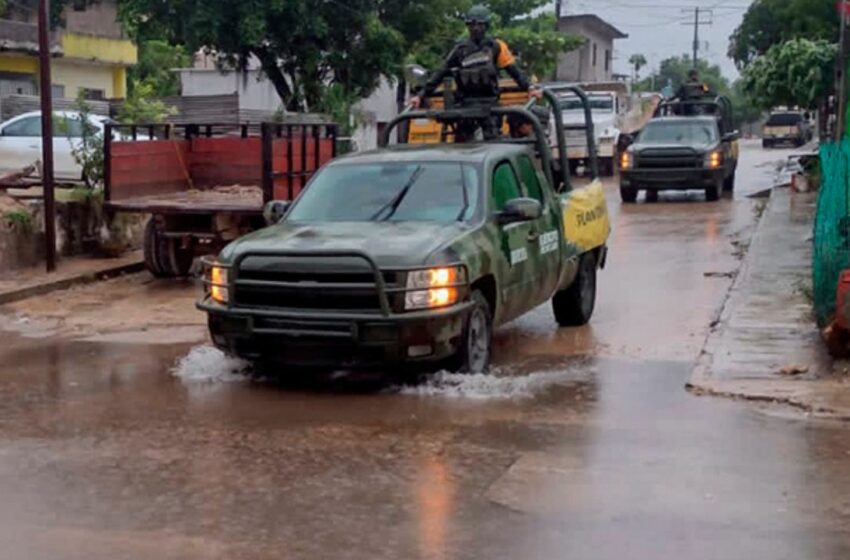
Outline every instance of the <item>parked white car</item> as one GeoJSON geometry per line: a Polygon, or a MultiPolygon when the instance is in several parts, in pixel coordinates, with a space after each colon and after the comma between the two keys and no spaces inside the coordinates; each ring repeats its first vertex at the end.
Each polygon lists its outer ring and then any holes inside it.
{"type": "MultiPolygon", "coordinates": [[[[41,111],[35,111],[22,114],[0,124],[0,172],[17,171],[42,159],[41,111]]],[[[72,147],[79,144],[83,129],[81,114],[73,111],[55,111],[53,124],[54,134],[53,144],[54,156],[54,176],[61,180],[80,180],[82,176],[82,169],[75,161],[72,155],[72,147]]],[[[91,115],[89,120],[102,134],[107,123],[111,122],[109,117],[98,115],[91,115]]]]}

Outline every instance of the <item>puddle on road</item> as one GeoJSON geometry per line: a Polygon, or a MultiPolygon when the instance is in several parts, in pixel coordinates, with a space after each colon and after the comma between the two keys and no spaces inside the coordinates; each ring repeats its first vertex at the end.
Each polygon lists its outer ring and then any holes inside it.
{"type": "MultiPolygon", "coordinates": [[[[306,387],[325,391],[331,388],[353,390],[362,389],[364,382],[372,386],[374,391],[392,394],[427,397],[442,397],[477,400],[529,398],[541,395],[556,387],[568,386],[585,379],[593,373],[590,366],[575,366],[545,369],[529,372],[527,367],[506,366],[494,369],[492,373],[471,375],[453,373],[444,371],[422,376],[417,383],[399,384],[398,379],[391,374],[340,371],[309,375],[306,387]],[[382,380],[376,383],[376,375],[382,380]]],[[[212,346],[205,345],[192,348],[190,352],[178,361],[172,371],[174,376],[188,384],[245,382],[253,380],[272,381],[271,379],[257,374],[249,362],[228,356],[212,346]]],[[[304,389],[304,379],[293,371],[291,379],[281,379],[276,383],[304,389]]]]}

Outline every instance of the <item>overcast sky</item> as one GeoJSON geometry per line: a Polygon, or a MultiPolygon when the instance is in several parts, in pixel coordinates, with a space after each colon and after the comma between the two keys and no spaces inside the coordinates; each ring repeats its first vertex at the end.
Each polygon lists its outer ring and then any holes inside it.
{"type": "Polygon", "coordinates": [[[650,66],[641,70],[642,77],[647,75],[665,58],[692,52],[694,7],[713,8],[713,12],[712,25],[700,27],[700,41],[709,43],[701,47],[700,56],[715,64],[719,64],[728,78],[735,78],[738,74],[733,63],[726,55],[729,36],[740,23],[747,8],[755,0],[705,0],[700,4],[682,0],[564,0],[567,15],[594,14],[609,22],[629,36],[629,39],[615,41],[615,72],[626,74],[630,72],[627,58],[636,53],[645,54],[650,66]]]}

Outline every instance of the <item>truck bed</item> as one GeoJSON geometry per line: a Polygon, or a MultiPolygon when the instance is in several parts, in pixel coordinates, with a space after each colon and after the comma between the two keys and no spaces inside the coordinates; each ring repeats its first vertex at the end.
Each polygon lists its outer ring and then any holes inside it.
{"type": "Polygon", "coordinates": [[[194,189],[162,194],[127,198],[106,203],[107,208],[114,210],[164,214],[176,213],[185,214],[205,214],[215,212],[254,213],[261,213],[263,208],[263,192],[259,186],[232,185],[215,187],[201,190],[194,189]]]}

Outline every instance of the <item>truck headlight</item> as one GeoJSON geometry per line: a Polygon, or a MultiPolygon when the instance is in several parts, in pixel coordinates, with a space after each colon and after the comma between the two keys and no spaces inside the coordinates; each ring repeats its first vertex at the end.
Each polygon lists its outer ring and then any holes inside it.
{"type": "Polygon", "coordinates": [[[716,150],[707,154],[705,158],[705,166],[710,169],[716,169],[721,167],[722,161],[722,151],[716,150]]]}
{"type": "Polygon", "coordinates": [[[220,265],[212,264],[208,270],[208,279],[209,293],[211,298],[218,303],[225,304],[229,302],[229,269],[220,265]]]}
{"type": "Polygon", "coordinates": [[[466,285],[466,272],[464,267],[439,267],[429,269],[413,271],[408,274],[406,287],[408,291],[405,298],[405,309],[410,310],[440,308],[455,304],[459,300],[461,287],[466,285]]]}
{"type": "Polygon", "coordinates": [[[631,169],[634,163],[633,155],[628,152],[622,152],[620,160],[620,168],[624,170],[631,169]]]}

